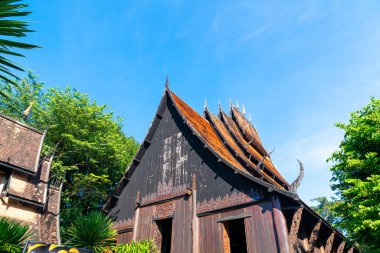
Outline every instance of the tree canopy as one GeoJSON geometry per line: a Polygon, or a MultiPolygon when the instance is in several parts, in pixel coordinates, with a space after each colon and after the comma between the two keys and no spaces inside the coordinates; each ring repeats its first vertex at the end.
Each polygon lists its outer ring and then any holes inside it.
{"type": "Polygon", "coordinates": [[[52,174],[57,178],[64,178],[65,182],[62,195],[61,216],[62,233],[64,237],[73,217],[99,209],[104,203],[107,197],[126,169],[138,147],[138,143],[131,137],[127,137],[122,130],[122,120],[113,114],[106,105],[99,105],[87,95],[69,87],[63,89],[45,88],[43,83],[39,82],[33,74],[29,73],[27,77],[19,81],[17,87],[5,82],[0,84],[0,90],[4,91],[10,99],[0,98],[0,112],[17,119],[41,130],[48,129],[44,143],[43,154],[47,156],[54,155],[52,174]]]}
{"type": "Polygon", "coordinates": [[[380,244],[380,99],[371,98],[370,103],[359,110],[352,113],[348,124],[339,123],[335,125],[345,131],[344,138],[340,144],[339,149],[327,160],[332,162],[331,170],[333,175],[332,180],[332,188],[338,196],[330,202],[325,198],[320,198],[316,200],[320,203],[314,208],[324,216],[333,214],[334,218],[331,221],[339,228],[346,233],[349,238],[357,242],[368,252],[380,252],[379,246],[380,244]]]}

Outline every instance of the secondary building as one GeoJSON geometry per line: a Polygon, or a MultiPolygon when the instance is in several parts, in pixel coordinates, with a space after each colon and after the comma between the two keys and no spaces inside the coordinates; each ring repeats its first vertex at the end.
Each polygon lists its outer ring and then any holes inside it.
{"type": "Polygon", "coordinates": [[[46,132],[42,132],[6,116],[0,114],[0,217],[7,217],[20,222],[29,226],[33,233],[31,240],[46,242],[56,243],[60,241],[59,232],[59,216],[60,204],[61,184],[56,182],[49,182],[49,175],[53,157],[41,157],[41,153],[45,135],[46,132]]]}

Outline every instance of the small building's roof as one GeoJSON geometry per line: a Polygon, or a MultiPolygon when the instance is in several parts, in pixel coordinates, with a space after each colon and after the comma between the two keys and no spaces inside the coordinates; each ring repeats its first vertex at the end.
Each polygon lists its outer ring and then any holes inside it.
{"type": "Polygon", "coordinates": [[[0,164],[7,167],[21,171],[21,172],[33,175],[37,172],[40,155],[44,138],[44,133],[28,126],[4,115],[0,114],[0,164]]]}
{"type": "Polygon", "coordinates": [[[39,206],[45,206],[47,199],[47,192],[49,185],[49,178],[50,172],[53,156],[48,159],[42,158],[39,162],[39,167],[37,172],[34,178],[18,172],[12,173],[8,186],[7,195],[8,197],[16,199],[20,201],[39,206]]]}

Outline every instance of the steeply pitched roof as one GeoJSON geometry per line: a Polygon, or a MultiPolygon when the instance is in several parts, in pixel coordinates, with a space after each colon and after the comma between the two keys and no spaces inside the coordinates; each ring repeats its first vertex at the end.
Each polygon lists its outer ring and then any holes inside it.
{"type": "Polygon", "coordinates": [[[37,130],[10,118],[0,114],[0,163],[5,166],[13,168],[28,174],[34,175],[37,172],[41,149],[44,138],[44,133],[37,130]]]}
{"type": "Polygon", "coordinates": [[[235,168],[248,173],[244,167],[240,164],[236,160],[233,156],[226,148],[221,141],[208,121],[202,117],[177,96],[172,92],[170,93],[176,105],[183,117],[189,124],[191,127],[203,141],[207,145],[222,158],[231,165],[235,168]]]}
{"type": "Polygon", "coordinates": [[[249,156],[257,161],[257,166],[261,160],[263,165],[263,171],[267,174],[271,176],[278,184],[285,186],[289,185],[287,182],[274,166],[269,156],[262,157],[264,156],[258,152],[248,141],[246,141],[240,132],[236,123],[224,112],[220,110],[219,116],[222,121],[225,124],[231,135],[236,141],[236,142],[240,144],[240,148],[248,152],[249,156]]]}
{"type": "MultiPolygon", "coordinates": [[[[137,168],[144,154],[149,147],[153,137],[161,120],[164,110],[169,99],[174,106],[186,125],[188,126],[204,145],[207,148],[222,162],[235,171],[235,173],[238,173],[252,181],[270,189],[279,192],[292,198],[298,199],[297,195],[286,190],[281,183],[277,183],[269,178],[252,173],[252,168],[254,164],[247,166],[247,163],[243,164],[237,160],[236,155],[231,153],[218,135],[218,134],[211,124],[183,101],[166,86],[165,91],[163,95],[150,127],[142,144],[137,152],[128,169],[124,175],[120,180],[113,193],[106,204],[104,206],[103,210],[108,211],[117,200],[124,188],[128,183],[132,175],[137,168]]],[[[243,157],[242,153],[244,153],[240,148],[236,151],[243,157]]],[[[230,137],[228,139],[231,145],[233,143],[230,137]]],[[[262,157],[258,155],[257,159],[261,159],[262,157]]],[[[267,165],[267,161],[265,161],[263,165],[267,165]]],[[[249,147],[254,152],[255,152],[253,148],[249,147]]],[[[233,148],[237,148],[236,144],[233,148]]]]}
{"type": "MultiPolygon", "coordinates": [[[[243,133],[242,129],[246,124],[244,116],[237,110],[231,113],[231,118],[221,110],[218,118],[206,110],[206,119],[201,116],[177,96],[166,86],[163,96],[152,123],[146,136],[136,155],[127,171],[120,181],[109,201],[104,205],[103,210],[107,212],[113,207],[122,191],[129,181],[132,175],[137,168],[143,155],[149,147],[153,137],[161,120],[168,99],[171,101],[184,122],[207,148],[216,156],[237,173],[252,181],[262,186],[267,187],[268,191],[275,191],[286,197],[291,201],[295,201],[316,219],[323,221],[327,228],[335,233],[345,241],[345,237],[318,214],[299,199],[298,195],[287,190],[289,185],[272,163],[254,127],[247,126],[250,132],[243,133]],[[256,162],[262,161],[265,169],[273,174],[272,179],[264,178],[260,178],[249,169],[252,162],[242,163],[241,160],[245,161],[249,160],[246,154],[255,158],[256,162]],[[251,146],[250,136],[255,138],[256,144],[251,146]],[[257,150],[254,145],[262,145],[261,151],[257,150]]],[[[356,247],[353,247],[359,251],[356,247]]]]}
{"type": "Polygon", "coordinates": [[[262,155],[268,155],[268,153],[263,145],[261,140],[258,134],[256,129],[253,126],[236,107],[232,106],[231,106],[230,110],[230,114],[233,120],[234,120],[243,136],[250,144],[252,146],[262,155]]]}
{"type": "Polygon", "coordinates": [[[248,168],[251,173],[259,178],[265,179],[267,181],[279,187],[284,187],[274,180],[263,171],[246,156],[242,150],[231,136],[228,131],[225,125],[215,116],[207,110],[205,112],[206,117],[209,121],[222,140],[225,146],[229,148],[231,153],[235,156],[235,158],[239,160],[242,165],[248,168]]]}

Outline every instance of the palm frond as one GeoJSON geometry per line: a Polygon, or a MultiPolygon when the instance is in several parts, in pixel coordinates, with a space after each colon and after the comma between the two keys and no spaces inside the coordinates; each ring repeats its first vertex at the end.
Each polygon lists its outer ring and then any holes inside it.
{"type": "MultiPolygon", "coordinates": [[[[17,20],[13,19],[16,18],[23,17],[28,15],[32,12],[26,11],[21,10],[29,6],[26,4],[20,3],[20,0],[0,0],[0,36],[5,36],[9,38],[9,39],[0,38],[0,79],[1,79],[9,83],[10,77],[14,78],[18,77],[10,72],[13,70],[24,71],[24,68],[20,66],[4,56],[4,55],[22,57],[24,56],[20,53],[14,50],[20,50],[38,48],[38,46],[13,40],[10,38],[18,38],[25,37],[27,33],[34,31],[29,29],[28,30],[29,23],[25,21],[17,20]]],[[[15,84],[12,80],[10,83],[15,84]]]]}
{"type": "Polygon", "coordinates": [[[96,252],[101,252],[106,247],[115,245],[115,239],[116,231],[112,229],[112,220],[100,212],[91,212],[86,216],[82,215],[75,220],[72,225],[68,230],[68,232],[70,239],[67,243],[68,245],[85,248],[92,249],[96,252]]]}
{"type": "Polygon", "coordinates": [[[0,252],[8,252],[5,250],[13,249],[17,249],[21,250],[24,242],[31,234],[31,231],[29,230],[29,226],[21,224],[8,218],[2,218],[4,217],[0,218],[0,252]]]}

